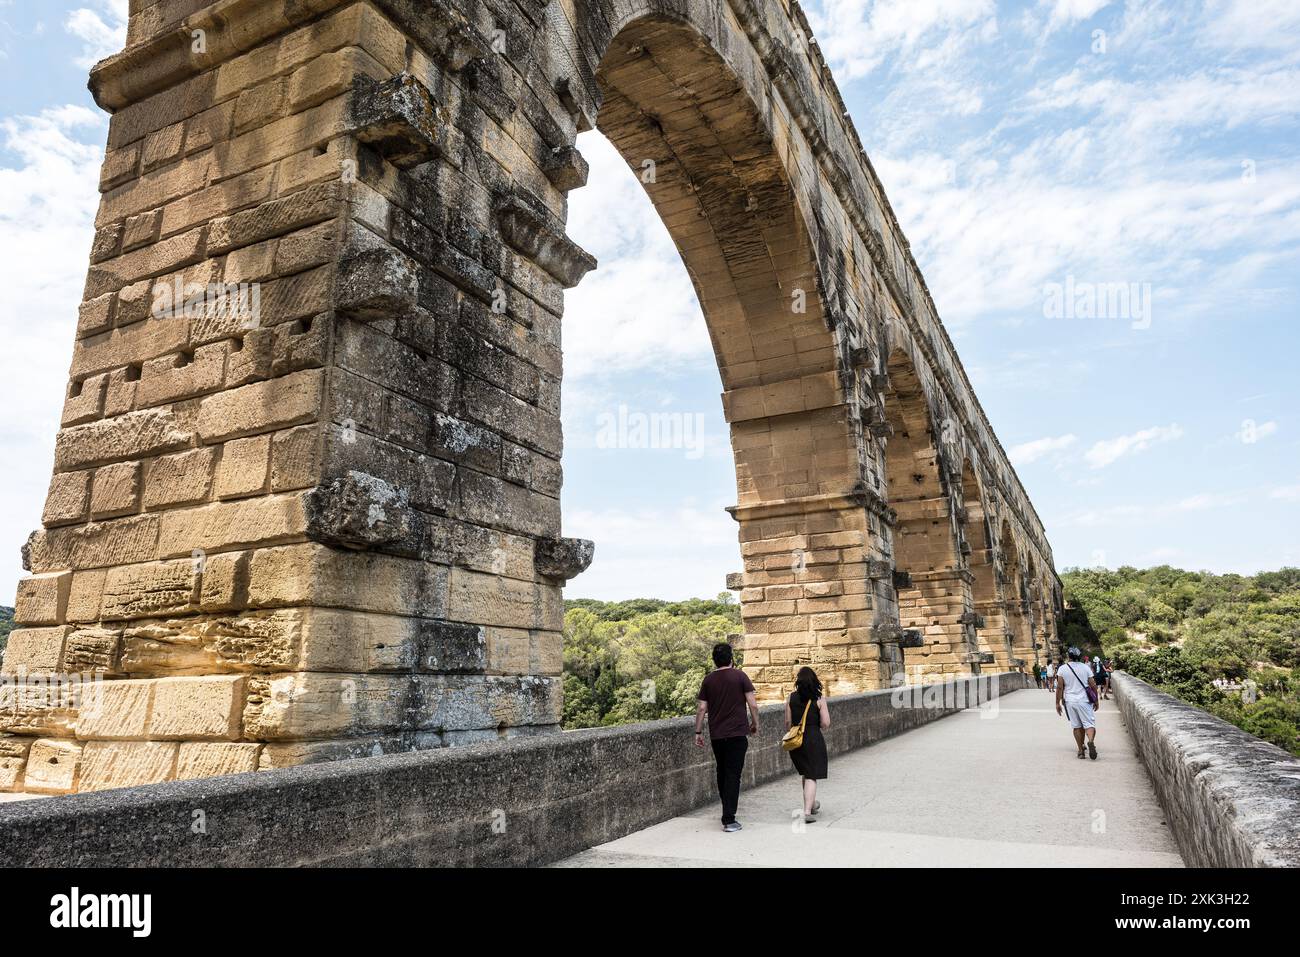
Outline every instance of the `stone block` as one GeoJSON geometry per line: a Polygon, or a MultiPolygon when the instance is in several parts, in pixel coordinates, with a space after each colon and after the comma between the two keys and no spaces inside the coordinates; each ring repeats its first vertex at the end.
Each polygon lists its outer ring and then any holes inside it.
{"type": "Polygon", "coordinates": [[[124,679],[103,681],[92,684],[77,718],[76,735],[79,740],[119,740],[140,739],[148,737],[150,711],[154,682],[150,680],[124,679]]]}
{"type": "Polygon", "coordinates": [[[32,626],[62,624],[66,619],[68,603],[73,577],[72,572],[54,572],[22,578],[18,583],[13,620],[32,626]]]}
{"type": "Polygon", "coordinates": [[[28,753],[23,783],[24,792],[40,794],[66,794],[78,790],[82,745],[74,741],[58,739],[38,739],[33,742],[28,753]]]}
{"type": "Polygon", "coordinates": [[[185,780],[258,771],[259,757],[263,747],[261,743],[183,742],[179,748],[175,778],[179,780],[185,780]]]}
{"type": "Polygon", "coordinates": [[[0,733],[0,792],[9,792],[21,790],[24,769],[31,746],[35,738],[0,733]]]}
{"type": "Polygon", "coordinates": [[[83,748],[81,758],[81,772],[78,790],[84,792],[159,783],[174,778],[178,747],[177,743],[152,741],[88,741],[83,748]]]}
{"type": "Polygon", "coordinates": [[[148,465],[144,483],[143,501],[145,509],[153,509],[196,504],[205,501],[211,492],[217,454],[217,448],[206,447],[157,458],[148,465]]]}
{"type": "Polygon", "coordinates": [[[221,459],[215,475],[215,496],[220,499],[236,498],[256,494],[265,489],[269,467],[271,435],[261,435],[248,438],[229,441],[223,445],[221,459]]]}
{"type": "Polygon", "coordinates": [[[105,620],[125,620],[183,613],[196,607],[198,596],[198,569],[194,559],[178,560],[117,567],[108,570],[103,587],[101,613],[105,620]]]}
{"type": "Polygon", "coordinates": [[[62,472],[125,459],[135,459],[176,450],[190,444],[194,433],[188,429],[171,409],[160,408],[131,412],[112,418],[64,429],[57,436],[55,452],[55,469],[62,472]]]}
{"type": "Polygon", "coordinates": [[[20,673],[50,673],[61,671],[65,638],[75,629],[61,625],[51,627],[17,628],[10,632],[0,671],[9,675],[20,673]]]}
{"type": "Polygon", "coordinates": [[[47,527],[68,524],[84,521],[87,516],[89,508],[92,474],[90,470],[56,473],[52,478],[47,495],[42,520],[47,527]]]}
{"type": "Polygon", "coordinates": [[[234,740],[240,737],[245,698],[245,677],[241,675],[161,678],[154,682],[148,737],[158,740],[234,740]]]}
{"type": "Polygon", "coordinates": [[[121,646],[121,631],[99,627],[77,628],[68,635],[64,646],[63,667],[68,674],[92,674],[115,675],[120,673],[119,665],[121,646]]]}
{"type": "Polygon", "coordinates": [[[124,462],[100,467],[95,470],[91,494],[90,511],[92,520],[98,520],[131,514],[139,510],[141,494],[141,465],[137,462],[124,462]]]}
{"type": "Polygon", "coordinates": [[[255,383],[207,397],[201,402],[197,430],[204,442],[210,443],[283,428],[313,420],[319,415],[322,391],[322,374],[320,370],[305,370],[273,380],[255,383]]]}

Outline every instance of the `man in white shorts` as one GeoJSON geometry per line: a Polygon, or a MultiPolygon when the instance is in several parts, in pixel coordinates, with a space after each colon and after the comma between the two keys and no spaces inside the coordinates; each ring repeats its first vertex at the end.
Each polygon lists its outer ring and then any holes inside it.
{"type": "Polygon", "coordinates": [[[1095,744],[1095,718],[1093,706],[1088,694],[1089,686],[1095,691],[1096,685],[1090,669],[1081,662],[1082,652],[1076,647],[1069,647],[1068,652],[1069,661],[1064,663],[1057,671],[1056,690],[1056,714],[1061,715],[1063,706],[1070,721],[1080,760],[1085,757],[1085,742],[1088,756],[1094,761],[1097,757],[1097,750],[1095,744]]]}

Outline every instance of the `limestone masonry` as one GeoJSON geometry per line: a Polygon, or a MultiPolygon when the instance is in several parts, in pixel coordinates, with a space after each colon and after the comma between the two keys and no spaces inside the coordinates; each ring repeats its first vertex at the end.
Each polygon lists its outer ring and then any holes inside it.
{"type": "Polygon", "coordinates": [[[95,67],[90,87],[111,118],[95,233],[42,529],[31,535],[0,690],[0,790],[63,794],[556,731],[561,709],[562,585],[592,561],[592,545],[560,534],[562,294],[597,264],[565,235],[566,194],[587,180],[576,133],[598,126],[643,180],[694,281],[717,355],[736,461],[738,530],[743,566],[727,583],[741,594],[745,667],[766,699],[788,691],[796,665],[814,662],[835,694],[1022,666],[1054,649],[1060,588],[1042,526],[977,402],[800,9],[786,0],[131,0],[127,49],[95,67]]]}

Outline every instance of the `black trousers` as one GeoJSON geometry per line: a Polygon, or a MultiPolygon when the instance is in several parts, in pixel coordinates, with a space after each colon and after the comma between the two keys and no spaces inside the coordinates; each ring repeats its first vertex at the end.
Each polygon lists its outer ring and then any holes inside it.
{"type": "Polygon", "coordinates": [[[743,769],[749,741],[745,735],[727,738],[710,740],[716,763],[718,790],[722,805],[722,821],[724,825],[734,822],[738,803],[743,769]]]}

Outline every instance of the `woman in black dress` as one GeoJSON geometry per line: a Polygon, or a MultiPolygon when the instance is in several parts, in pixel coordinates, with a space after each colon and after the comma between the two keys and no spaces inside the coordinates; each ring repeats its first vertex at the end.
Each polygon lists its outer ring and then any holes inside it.
{"type": "Polygon", "coordinates": [[[802,778],[805,822],[812,823],[821,805],[816,799],[817,781],[825,779],[828,773],[828,757],[823,731],[830,728],[830,716],[820,681],[812,668],[804,666],[796,676],[796,688],[787,701],[787,729],[800,724],[807,707],[807,719],[804,726],[802,746],[789,752],[793,763],[802,778]]]}

